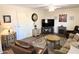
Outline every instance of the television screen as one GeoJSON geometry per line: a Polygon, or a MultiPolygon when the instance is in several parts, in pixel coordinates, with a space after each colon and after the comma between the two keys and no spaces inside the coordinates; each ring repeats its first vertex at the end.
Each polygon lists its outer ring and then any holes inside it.
{"type": "Polygon", "coordinates": [[[54,26],[54,19],[47,19],[47,23],[45,23],[45,19],[42,19],[42,27],[47,27],[54,26]]]}
{"type": "Polygon", "coordinates": [[[54,19],[48,19],[48,26],[54,26],[54,19]]]}

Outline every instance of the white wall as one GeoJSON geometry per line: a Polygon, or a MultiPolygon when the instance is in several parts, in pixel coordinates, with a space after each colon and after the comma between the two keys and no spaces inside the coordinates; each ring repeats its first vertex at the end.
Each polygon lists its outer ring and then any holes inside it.
{"type": "Polygon", "coordinates": [[[48,12],[47,16],[45,17],[48,18],[55,18],[55,22],[54,31],[56,34],[58,31],[58,26],[62,26],[60,25],[66,26],[68,30],[73,30],[75,25],[79,25],[79,8],[78,7],[76,8],[65,8],[56,10],[53,12],[48,12]],[[67,22],[59,22],[59,14],[67,14],[67,22]],[[72,21],[70,17],[73,16],[74,17],[72,21]]]}
{"type": "Polygon", "coordinates": [[[51,18],[55,18],[55,22],[54,31],[56,34],[58,30],[57,31],[58,26],[62,25],[68,27],[66,28],[70,30],[73,29],[75,25],[79,25],[79,8],[70,8],[66,9],[68,8],[64,9],[59,9],[53,12],[48,12],[48,10],[46,11],[47,10],[36,9],[25,7],[23,7],[15,5],[0,5],[0,20],[2,23],[2,25],[0,25],[1,28],[6,27],[9,25],[13,27],[13,28],[17,33],[17,39],[22,39],[27,37],[32,36],[32,29],[34,28],[33,25],[33,21],[31,19],[32,12],[33,14],[34,12],[38,14],[38,19],[36,23],[38,28],[41,28],[41,19],[46,18],[44,19],[51,18]],[[59,14],[67,14],[67,22],[59,22],[59,14]],[[11,23],[3,23],[3,15],[11,15],[11,23]],[[74,16],[74,19],[72,20],[71,21],[70,16],[74,16]]]}
{"type": "Polygon", "coordinates": [[[41,28],[41,19],[44,18],[44,14],[45,14],[43,10],[30,8],[24,7],[13,5],[0,5],[0,21],[2,22],[2,26],[1,24],[2,28],[8,26],[12,26],[13,28],[17,33],[17,39],[22,39],[27,37],[32,36],[32,29],[34,28],[33,25],[33,20],[32,22],[31,17],[32,13],[37,13],[38,15],[38,19],[36,23],[38,28],[41,28]],[[4,23],[3,20],[3,15],[11,15],[11,23],[4,23]]]}

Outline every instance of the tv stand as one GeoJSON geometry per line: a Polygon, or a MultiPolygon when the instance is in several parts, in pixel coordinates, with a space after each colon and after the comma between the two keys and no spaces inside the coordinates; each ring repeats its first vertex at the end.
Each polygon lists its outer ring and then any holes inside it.
{"type": "Polygon", "coordinates": [[[42,27],[41,30],[42,34],[53,34],[54,32],[54,28],[52,27],[42,27]]]}

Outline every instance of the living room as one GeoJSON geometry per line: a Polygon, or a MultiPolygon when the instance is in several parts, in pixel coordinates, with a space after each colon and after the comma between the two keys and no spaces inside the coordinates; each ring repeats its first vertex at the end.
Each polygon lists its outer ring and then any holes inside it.
{"type": "MultiPolygon", "coordinates": [[[[67,38],[65,36],[64,39],[67,39],[69,38],[69,34],[72,32],[74,32],[75,25],[76,26],[78,26],[79,25],[78,18],[79,20],[78,14],[79,16],[79,4],[75,4],[61,5],[56,5],[54,11],[51,10],[50,12],[49,8],[46,7],[51,6],[53,5],[51,4],[47,5],[41,4],[17,4],[19,5],[15,4],[3,4],[1,5],[0,6],[0,36],[9,34],[14,33],[16,33],[15,36],[16,34],[16,38],[14,39],[21,41],[30,41],[29,39],[27,38],[33,39],[33,37],[36,41],[36,42],[34,41],[33,43],[37,43],[37,39],[43,38],[44,39],[48,37],[48,35],[50,35],[49,38],[52,35],[57,35],[61,34],[61,36],[65,35],[66,36],[65,32],[67,32],[68,30],[68,34],[69,33],[67,38]],[[44,31],[47,32],[43,34],[42,29],[43,31],[42,26],[43,28],[42,24],[43,26],[42,21],[43,19],[48,22],[48,19],[52,19],[54,20],[53,25],[53,33],[51,33],[51,29],[50,29],[46,27],[45,27],[44,31]],[[64,30],[62,34],[62,30],[60,33],[59,27],[61,27],[65,28],[65,31],[64,30]],[[33,33],[35,30],[36,28],[36,32],[40,32],[39,33],[38,35],[33,33]],[[36,19],[33,19],[32,15],[36,15],[35,18],[36,19]],[[64,21],[61,20],[66,20],[64,21]]],[[[5,51],[6,47],[4,46],[7,46],[3,43],[3,49],[4,51],[1,50],[1,53],[7,54],[9,50],[5,51]]],[[[48,48],[46,45],[47,48],[45,49],[47,54],[49,54],[52,52],[48,53],[50,52],[47,53],[48,49],[48,48]]],[[[3,37],[5,36],[1,37],[2,39],[1,40],[1,43],[4,42],[2,40],[3,39],[4,40],[6,39],[4,38],[3,37]]],[[[51,45],[51,43],[49,43],[50,49],[48,50],[50,50],[52,46],[51,45]]],[[[63,43],[60,43],[60,45],[63,45],[64,43],[64,40],[62,41],[63,43]]],[[[56,36],[58,40],[59,37],[60,36],[56,36]]],[[[33,48],[37,50],[39,48],[33,48]]],[[[77,36],[79,31],[75,33],[77,33],[77,36]]],[[[30,42],[31,46],[33,44],[30,42]]],[[[11,53],[11,52],[14,53],[11,50],[10,55],[11,53]]],[[[41,50],[42,51],[41,49],[39,52],[39,54],[41,50]]],[[[74,35],[72,34],[71,34],[72,36],[74,35]]],[[[65,40],[66,43],[67,40],[65,40]]],[[[47,26],[49,27],[48,24],[47,26]]],[[[39,44],[34,44],[37,45],[39,44]]],[[[78,47],[79,49],[79,44],[78,47]]],[[[77,51],[78,52],[79,54],[79,51],[77,51]]],[[[46,44],[48,44],[47,42],[46,44]]],[[[1,45],[2,48],[2,44],[1,45]]],[[[28,47],[27,45],[26,47],[28,47]]],[[[53,54],[55,54],[54,52],[53,54]]]]}

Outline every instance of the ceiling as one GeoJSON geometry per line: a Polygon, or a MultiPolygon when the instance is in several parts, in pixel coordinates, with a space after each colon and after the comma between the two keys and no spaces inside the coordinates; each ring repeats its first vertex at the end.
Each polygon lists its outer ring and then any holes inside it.
{"type": "Polygon", "coordinates": [[[44,9],[48,9],[49,6],[52,6],[60,8],[72,8],[79,7],[79,4],[61,4],[57,5],[47,4],[17,4],[17,5],[25,7],[38,8],[44,9]]]}

